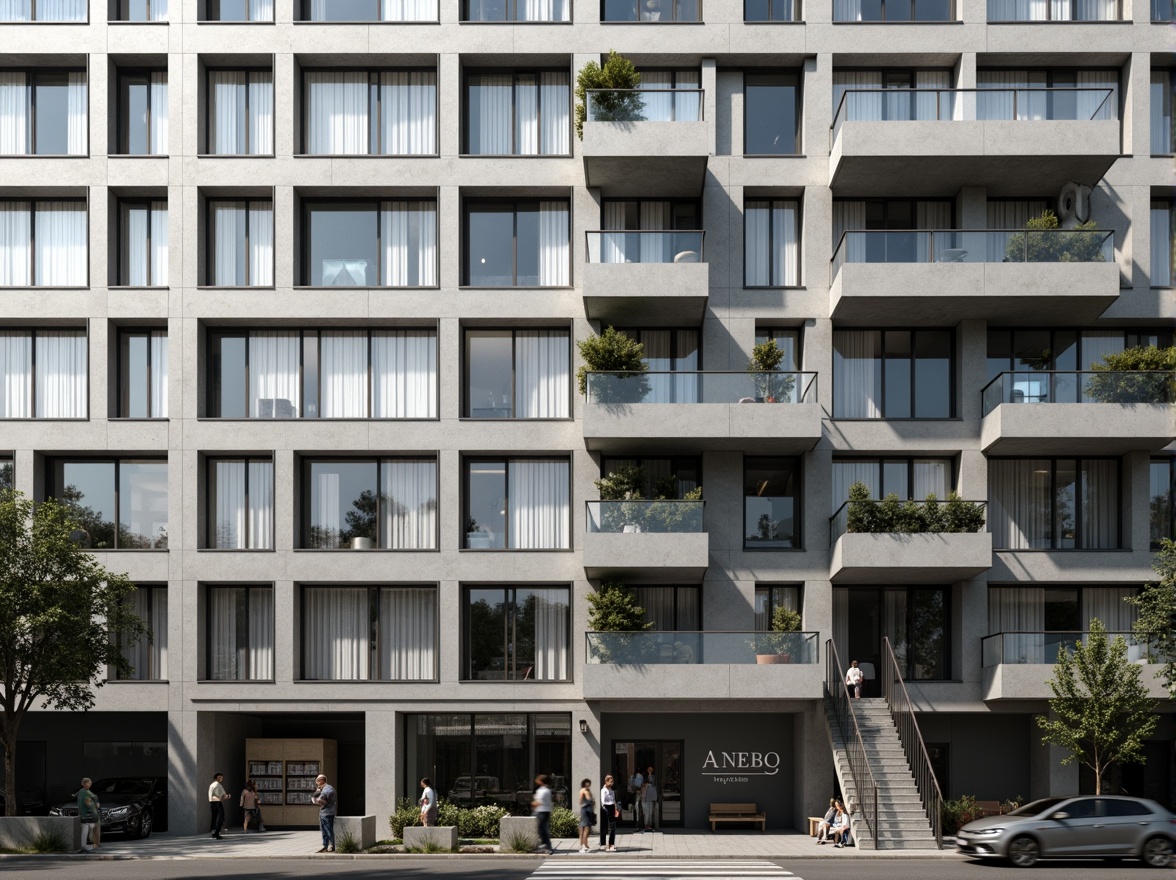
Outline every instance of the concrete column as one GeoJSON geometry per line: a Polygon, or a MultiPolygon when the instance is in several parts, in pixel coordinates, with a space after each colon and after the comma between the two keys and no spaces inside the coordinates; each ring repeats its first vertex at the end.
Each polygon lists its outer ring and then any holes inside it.
{"type": "MultiPolygon", "coordinates": [[[[957,69],[957,88],[964,89],[975,89],[977,82],[977,52],[966,52],[961,54],[957,69]]],[[[982,21],[986,20],[987,13],[983,1],[975,4],[978,17],[972,20],[982,21]]]]}
{"type": "Polygon", "coordinates": [[[956,382],[956,388],[959,398],[958,415],[966,421],[977,422],[981,419],[981,396],[975,392],[975,377],[985,375],[987,348],[986,323],[981,320],[964,320],[957,325],[957,350],[959,357],[959,366],[956,382]]]}
{"type": "MultiPolygon", "coordinates": [[[[394,809],[398,791],[414,792],[417,780],[401,779],[404,753],[403,744],[398,742],[397,733],[400,721],[395,711],[369,708],[365,712],[365,776],[370,780],[381,780],[381,784],[365,786],[364,814],[377,816],[377,838],[382,837],[385,831],[387,818],[394,809]]],[[[417,775],[417,768],[407,767],[408,776],[417,775]]]]}
{"type": "Polygon", "coordinates": [[[987,197],[986,188],[981,186],[963,186],[958,192],[956,198],[956,213],[957,227],[964,229],[987,229],[987,197]]]}
{"type": "Polygon", "coordinates": [[[300,151],[299,145],[304,135],[299,129],[302,115],[298,108],[300,85],[292,53],[280,53],[273,56],[274,105],[275,129],[274,134],[274,146],[275,156],[290,156],[300,151]]]}
{"type": "Polygon", "coordinates": [[[823,54],[804,60],[804,89],[802,131],[802,149],[807,157],[828,157],[830,148],[830,126],[835,109],[832,105],[833,83],[833,55],[823,54]]]}
{"type": "Polygon", "coordinates": [[[717,87],[716,74],[716,62],[714,58],[703,58],[701,62],[701,86],[703,90],[704,113],[703,118],[707,124],[709,152],[712,156],[716,154],[717,87]]]}
{"type": "MultiPolygon", "coordinates": [[[[461,70],[460,57],[455,51],[438,55],[438,113],[440,120],[462,120],[461,99],[461,70]]],[[[441,156],[457,156],[460,152],[461,124],[441,124],[439,135],[439,150],[441,156]]],[[[446,286],[448,282],[443,279],[441,285],[446,286]]]]}
{"type": "Polygon", "coordinates": [[[795,715],[795,799],[793,807],[796,827],[805,828],[805,817],[816,812],[817,807],[826,805],[832,793],[832,782],[834,778],[833,758],[825,725],[823,703],[814,700],[806,710],[795,715]]]}
{"type": "MultiPolygon", "coordinates": [[[[1150,107],[1151,57],[1148,53],[1134,52],[1123,69],[1121,80],[1123,84],[1122,107],[1122,151],[1127,154],[1135,152],[1142,157],[1150,154],[1150,107]]],[[[1147,21],[1151,18],[1149,10],[1137,21],[1147,21]]]]}

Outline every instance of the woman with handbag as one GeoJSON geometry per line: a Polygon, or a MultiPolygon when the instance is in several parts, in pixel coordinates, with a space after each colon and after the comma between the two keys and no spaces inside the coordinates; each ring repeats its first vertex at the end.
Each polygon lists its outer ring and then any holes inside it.
{"type": "Polygon", "coordinates": [[[620,814],[614,789],[614,779],[612,775],[606,775],[600,793],[601,812],[600,823],[600,849],[609,852],[615,852],[616,822],[620,814]]]}
{"type": "Polygon", "coordinates": [[[589,852],[588,839],[592,829],[596,825],[595,804],[591,788],[591,780],[586,778],[582,780],[579,798],[580,817],[579,822],[580,852],[585,853],[589,852]]]}

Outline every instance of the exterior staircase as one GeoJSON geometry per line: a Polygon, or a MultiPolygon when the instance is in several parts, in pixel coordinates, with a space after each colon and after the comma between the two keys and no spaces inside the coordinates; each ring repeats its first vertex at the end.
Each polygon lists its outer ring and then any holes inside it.
{"type": "MultiPolygon", "coordinates": [[[[938,845],[886,700],[882,698],[863,698],[852,703],[871,772],[877,785],[877,815],[872,829],[867,827],[856,811],[852,817],[853,835],[859,848],[915,850],[937,849],[938,845]]],[[[826,724],[833,751],[836,774],[844,796],[850,804],[860,804],[862,797],[873,798],[873,790],[860,792],[851,772],[846,746],[832,702],[825,697],[826,724]]]]}

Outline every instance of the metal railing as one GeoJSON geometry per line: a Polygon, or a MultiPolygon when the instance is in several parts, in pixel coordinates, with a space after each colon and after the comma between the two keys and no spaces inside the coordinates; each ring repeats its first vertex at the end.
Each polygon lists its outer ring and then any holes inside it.
{"type": "Polygon", "coordinates": [[[669,404],[733,403],[806,404],[815,403],[817,374],[812,372],[594,372],[587,374],[587,386],[589,401],[600,404],[669,404]]]}
{"type": "Polygon", "coordinates": [[[640,88],[636,89],[591,89],[586,91],[586,122],[703,122],[704,102],[704,90],[699,88],[640,88]]]}
{"type": "Polygon", "coordinates": [[[1168,404],[1176,402],[1176,371],[1080,371],[1003,371],[982,388],[982,415],[986,416],[1001,404],[1095,403],[1130,404],[1168,404]]]}
{"type": "MultiPolygon", "coordinates": [[[[1085,640],[1089,635],[1089,631],[1005,631],[981,637],[982,667],[988,668],[1003,664],[1020,665],[1036,664],[1045,665],[1055,665],[1063,651],[1072,653],[1074,642],[1085,640]]],[[[1141,639],[1134,632],[1117,631],[1105,633],[1110,641],[1122,635],[1128,647],[1128,661],[1139,664],[1167,662],[1164,657],[1151,648],[1151,636],[1141,639]]]]}
{"type": "Polygon", "coordinates": [[[1116,119],[1117,109],[1111,100],[1113,90],[1105,87],[1086,88],[979,88],[963,89],[945,88],[847,89],[839,101],[831,128],[831,142],[835,141],[843,122],[962,121],[1082,121],[1116,119]]]}
{"type": "Polygon", "coordinates": [[[586,232],[587,263],[642,263],[669,264],[705,262],[704,244],[705,234],[702,230],[595,230],[586,232]]]}
{"type": "Polygon", "coordinates": [[[832,702],[856,790],[856,802],[845,804],[850,811],[851,824],[858,820],[852,815],[854,807],[858,810],[877,848],[878,786],[871,769],[856,716],[845,681],[845,673],[832,638],[826,641],[826,675],[824,684],[825,694],[832,702]]]}
{"type": "Polygon", "coordinates": [[[1100,229],[1062,230],[995,229],[991,230],[846,230],[838,241],[831,262],[831,280],[846,263],[999,263],[1114,262],[1113,231],[1100,229]]]}
{"type": "Polygon", "coordinates": [[[882,664],[887,671],[882,676],[882,690],[893,721],[895,725],[924,807],[927,813],[938,848],[942,849],[942,811],[943,797],[933,770],[927,750],[919,729],[917,719],[889,638],[883,636],[884,651],[882,664]]]}
{"type": "Polygon", "coordinates": [[[658,500],[635,500],[587,501],[587,532],[592,533],[704,533],[704,500],[690,500],[662,499],[658,500]]]}
{"type": "Polygon", "coordinates": [[[875,499],[845,501],[830,518],[830,542],[831,546],[843,535],[849,532],[871,534],[933,534],[974,533],[982,530],[986,515],[986,501],[970,501],[963,499],[937,499],[933,502],[915,499],[900,502],[902,522],[881,524],[873,521],[882,513],[878,508],[886,501],[875,499]],[[863,521],[862,527],[850,529],[849,516],[861,513],[863,521]],[[912,511],[908,506],[913,503],[918,508],[912,511]],[[981,513],[979,518],[975,512],[978,507],[981,513]],[[934,510],[927,508],[932,503],[934,510]]]}
{"type": "Polygon", "coordinates": [[[819,661],[819,632],[710,631],[647,631],[643,632],[586,632],[586,662],[593,664],[626,665],[700,665],[704,664],[757,665],[761,656],[772,658],[771,663],[815,666],[819,661]]]}

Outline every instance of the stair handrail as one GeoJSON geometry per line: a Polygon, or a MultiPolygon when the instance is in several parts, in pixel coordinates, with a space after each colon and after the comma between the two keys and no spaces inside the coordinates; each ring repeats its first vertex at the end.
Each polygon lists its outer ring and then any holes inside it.
{"type": "Polygon", "coordinates": [[[884,664],[887,668],[888,674],[882,676],[883,693],[902,744],[906,758],[914,776],[915,782],[932,828],[937,847],[942,850],[942,813],[943,797],[933,770],[927,750],[919,728],[913,705],[906,687],[889,638],[884,636],[884,664]]]}
{"type": "MultiPolygon", "coordinates": [[[[878,786],[870,767],[860,729],[845,680],[845,674],[833,640],[826,641],[827,653],[825,692],[833,703],[855,786],[857,795],[856,804],[845,804],[848,813],[853,805],[859,809],[861,818],[873,838],[875,849],[880,845],[876,828],[878,812],[878,786]],[[852,740],[849,734],[852,722],[852,740]]],[[[854,818],[850,811],[851,832],[854,818]]]]}

